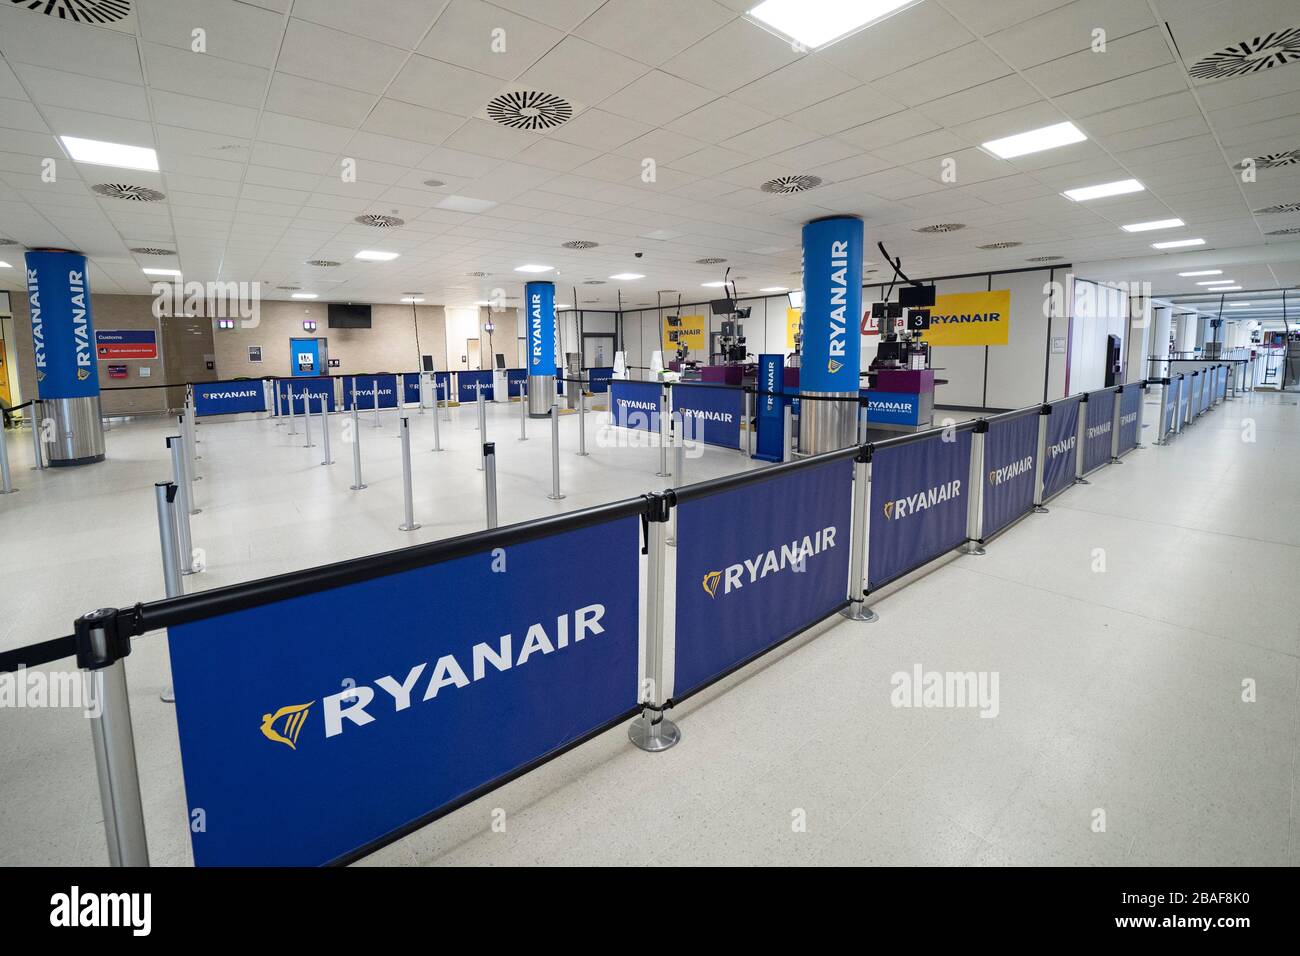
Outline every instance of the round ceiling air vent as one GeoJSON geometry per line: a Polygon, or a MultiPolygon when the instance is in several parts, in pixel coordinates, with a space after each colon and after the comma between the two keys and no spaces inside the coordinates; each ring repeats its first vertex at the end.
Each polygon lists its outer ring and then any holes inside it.
{"type": "Polygon", "coordinates": [[[599,304],[601,300],[597,299],[587,299],[582,301],[583,304],[599,304]]]}
{"type": "Polygon", "coordinates": [[[1274,214],[1300,212],[1300,202],[1279,204],[1254,210],[1254,214],[1274,214]]]}
{"type": "Polygon", "coordinates": [[[716,257],[707,257],[695,260],[695,264],[706,265],[714,265],[726,263],[728,259],[716,257]]]}
{"type": "Polygon", "coordinates": [[[18,243],[17,241],[12,239],[6,238],[0,238],[0,246],[17,245],[18,243]]]}
{"type": "MultiPolygon", "coordinates": [[[[1300,149],[1254,157],[1252,161],[1256,168],[1264,169],[1275,168],[1290,165],[1300,164],[1300,149]]],[[[1235,169],[1243,169],[1247,167],[1244,161],[1235,165],[1235,169]]]]}
{"type": "Polygon", "coordinates": [[[173,256],[177,254],[175,250],[158,247],[134,247],[129,250],[135,254],[139,255],[154,256],[173,256]]]}
{"type": "Polygon", "coordinates": [[[166,198],[164,193],[150,188],[126,184],[103,183],[92,186],[92,191],[101,196],[118,199],[143,202],[153,202],[160,201],[166,198]]]}
{"type": "Polygon", "coordinates": [[[920,233],[931,234],[945,233],[952,232],[966,228],[966,225],[961,223],[938,223],[917,228],[913,231],[920,233]]]}
{"type": "Polygon", "coordinates": [[[1058,261],[1064,258],[1064,256],[1058,255],[1046,255],[1044,256],[1029,257],[1026,261],[1033,262],[1047,262],[1058,261]]]}
{"type": "Polygon", "coordinates": [[[438,188],[446,185],[444,181],[433,179],[423,180],[423,185],[433,188],[438,188]]]}
{"type": "Polygon", "coordinates": [[[527,130],[548,129],[560,126],[573,117],[573,107],[565,100],[552,94],[538,91],[516,91],[501,94],[489,101],[486,112],[492,120],[509,128],[527,130]]]}
{"type": "Polygon", "coordinates": [[[599,243],[593,241],[581,240],[574,240],[562,243],[562,247],[567,249],[578,250],[592,249],[598,247],[599,243]]]}
{"type": "Polygon", "coordinates": [[[1019,241],[1000,241],[981,245],[978,245],[977,248],[983,250],[996,250],[1007,249],[1021,246],[1023,243],[1019,241]]]}
{"type": "Polygon", "coordinates": [[[342,264],[338,261],[318,259],[312,259],[305,262],[308,266],[327,268],[336,267],[342,264]]]}
{"type": "Polygon", "coordinates": [[[809,190],[821,185],[823,181],[821,177],[810,175],[794,175],[781,177],[766,182],[759,188],[764,192],[778,194],[790,194],[809,190]]]}
{"type": "Polygon", "coordinates": [[[606,284],[605,280],[584,280],[582,284],[590,286],[601,285],[606,284]]]}
{"type": "Polygon", "coordinates": [[[293,285],[281,285],[276,287],[278,290],[289,291],[299,291],[301,288],[301,286],[293,285]]]}
{"type": "Polygon", "coordinates": [[[1286,30],[1278,31],[1224,48],[1200,60],[1189,69],[1190,75],[1200,79],[1214,79],[1246,75],[1286,64],[1300,59],[1300,27],[1294,27],[1286,30]]]}
{"type": "Polygon", "coordinates": [[[1300,227],[1290,227],[1285,229],[1276,230],[1265,233],[1266,236],[1279,236],[1300,235],[1300,227]]]}
{"type": "Polygon", "coordinates": [[[488,273],[480,271],[466,272],[464,276],[471,277],[480,278],[487,277],[488,273]]]}
{"type": "Polygon", "coordinates": [[[112,23],[126,18],[132,10],[129,0],[10,0],[16,6],[24,6],[31,10],[62,19],[85,23],[112,23]]]}
{"type": "Polygon", "coordinates": [[[356,217],[354,221],[360,224],[380,228],[393,228],[405,225],[405,220],[394,216],[381,215],[377,214],[366,214],[361,216],[356,217]]]}

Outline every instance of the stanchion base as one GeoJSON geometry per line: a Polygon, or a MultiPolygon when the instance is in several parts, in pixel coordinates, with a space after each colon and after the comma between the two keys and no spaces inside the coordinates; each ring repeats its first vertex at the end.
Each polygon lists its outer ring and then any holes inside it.
{"type": "Polygon", "coordinates": [[[1122,458],[1117,457],[1112,457],[1110,460],[1110,464],[1114,465],[1123,464],[1122,458]]]}
{"type": "Polygon", "coordinates": [[[174,687],[169,686],[163,690],[163,691],[160,695],[160,701],[168,703],[175,703],[175,698],[174,687]]]}
{"type": "Polygon", "coordinates": [[[672,477],[671,472],[656,472],[654,477],[664,478],[668,478],[672,477]]]}
{"type": "Polygon", "coordinates": [[[363,483],[364,484],[350,486],[350,490],[357,491],[366,489],[369,486],[363,483]]]}
{"type": "Polygon", "coordinates": [[[875,622],[879,620],[879,616],[862,602],[855,602],[840,612],[840,615],[850,620],[869,623],[875,622]]]}
{"type": "Polygon", "coordinates": [[[577,451],[577,456],[589,456],[590,453],[585,451],[579,451],[578,453],[577,451]]]}
{"type": "Polygon", "coordinates": [[[1079,477],[1074,479],[1073,484],[1080,485],[1088,485],[1092,483],[1085,478],[1079,477]]]}
{"type": "Polygon", "coordinates": [[[959,549],[962,553],[975,556],[982,556],[987,553],[984,547],[977,542],[967,541],[959,549]]]}
{"type": "Polygon", "coordinates": [[[1038,514],[1045,514],[1049,513],[1049,509],[1040,505],[1035,505],[1033,509],[1033,513],[1038,514]]]}
{"type": "Polygon", "coordinates": [[[650,722],[645,713],[632,720],[628,732],[630,741],[641,750],[652,753],[666,750],[676,745],[681,739],[681,733],[677,725],[667,718],[661,718],[652,735],[650,722]]]}
{"type": "Polygon", "coordinates": [[[563,500],[566,496],[563,494],[548,494],[548,499],[553,500],[563,500]]]}
{"type": "Polygon", "coordinates": [[[8,491],[4,491],[0,490],[0,494],[9,494],[18,493],[21,489],[14,488],[8,491]]]}
{"type": "Polygon", "coordinates": [[[406,532],[414,531],[420,528],[422,526],[418,523],[410,525],[404,524],[399,525],[399,530],[406,532]]]}
{"type": "Polygon", "coordinates": [[[336,462],[333,460],[329,460],[327,461],[322,461],[320,466],[326,466],[334,464],[336,462]]]}

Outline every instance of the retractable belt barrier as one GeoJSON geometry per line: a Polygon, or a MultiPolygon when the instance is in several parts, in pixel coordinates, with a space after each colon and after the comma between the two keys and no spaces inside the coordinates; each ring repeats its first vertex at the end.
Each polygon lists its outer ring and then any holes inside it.
{"type": "MultiPolygon", "coordinates": [[[[197,865],[300,865],[348,863],[467,803],[626,720],[633,743],[652,752],[680,740],[670,709],[838,612],[855,621],[872,621],[868,596],[952,552],[983,554],[987,542],[1096,469],[1140,446],[1145,391],[1160,387],[1162,441],[1195,406],[1181,376],[1119,386],[969,422],[865,444],[602,506],[147,604],[90,612],[77,620],[74,634],[0,654],[0,673],[75,656],[82,670],[103,673],[104,715],[92,719],[111,863],[148,863],[123,660],[136,636],[167,629],[187,802],[207,823],[191,835],[197,865]],[[574,575],[573,562],[599,554],[600,575],[574,575]],[[668,528],[674,528],[675,568],[668,572],[668,528]]],[[[612,404],[657,414],[661,385],[614,380],[612,404]],[[637,388],[652,390],[654,409],[630,407],[637,388]]],[[[1226,387],[1221,368],[1208,365],[1199,379],[1226,387]]]]}

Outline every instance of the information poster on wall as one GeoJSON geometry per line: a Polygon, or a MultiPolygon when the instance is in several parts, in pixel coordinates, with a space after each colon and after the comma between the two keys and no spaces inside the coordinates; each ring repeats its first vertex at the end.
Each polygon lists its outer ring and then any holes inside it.
{"type": "Polygon", "coordinates": [[[690,350],[703,353],[707,351],[706,318],[702,315],[684,315],[680,317],[680,325],[669,325],[667,317],[663,321],[663,337],[665,357],[666,361],[672,357],[679,342],[686,344],[690,350]]]}
{"type": "Polygon", "coordinates": [[[156,333],[154,330],[96,330],[95,335],[98,360],[156,360],[158,356],[156,333]]]}
{"type": "Polygon", "coordinates": [[[800,332],[802,321],[802,310],[795,308],[787,308],[786,323],[786,351],[793,352],[796,347],[796,337],[800,332]]]}
{"type": "Polygon", "coordinates": [[[1010,290],[939,295],[931,312],[931,329],[923,335],[926,341],[935,346],[994,346],[1007,344],[1009,331],[1010,290]]]}

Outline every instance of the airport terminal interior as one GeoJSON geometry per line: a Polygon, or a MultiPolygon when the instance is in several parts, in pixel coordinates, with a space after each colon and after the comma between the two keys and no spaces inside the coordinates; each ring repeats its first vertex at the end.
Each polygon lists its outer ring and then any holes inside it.
{"type": "Polygon", "coordinates": [[[1281,0],[11,0],[0,15],[0,866],[1296,866],[1300,856],[1300,6],[1281,0]]]}

